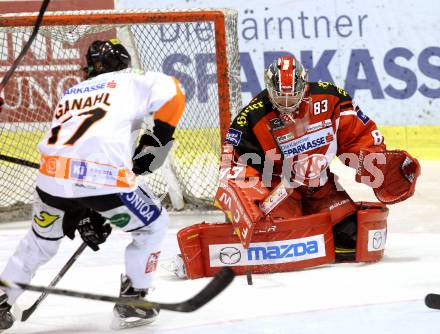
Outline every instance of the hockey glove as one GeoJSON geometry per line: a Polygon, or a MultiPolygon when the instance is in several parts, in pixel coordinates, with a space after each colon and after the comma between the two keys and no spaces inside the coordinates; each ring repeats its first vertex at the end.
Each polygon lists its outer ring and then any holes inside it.
{"type": "Polygon", "coordinates": [[[367,149],[361,149],[359,156],[359,165],[357,169],[356,181],[370,185],[373,189],[378,200],[385,204],[391,204],[403,201],[410,197],[414,194],[417,179],[420,175],[420,166],[419,162],[405,151],[401,150],[395,150],[379,152],[373,152],[367,149]]]}
{"type": "Polygon", "coordinates": [[[133,166],[132,171],[137,175],[147,173],[151,173],[163,164],[173,144],[173,135],[175,128],[168,124],[155,119],[155,125],[152,133],[149,131],[142,135],[138,145],[136,148],[133,159],[133,166]]]}
{"type": "Polygon", "coordinates": [[[112,228],[109,224],[103,224],[107,221],[102,215],[95,211],[90,209],[87,209],[86,213],[81,219],[78,223],[77,229],[81,237],[86,244],[95,251],[99,251],[99,244],[104,243],[111,232],[112,228]]]}
{"type": "Polygon", "coordinates": [[[132,171],[137,175],[146,173],[147,174],[151,173],[157,169],[162,166],[168,154],[172,147],[173,141],[169,141],[166,145],[157,147],[151,146],[140,146],[136,149],[134,158],[133,159],[133,166],[132,171]]]}

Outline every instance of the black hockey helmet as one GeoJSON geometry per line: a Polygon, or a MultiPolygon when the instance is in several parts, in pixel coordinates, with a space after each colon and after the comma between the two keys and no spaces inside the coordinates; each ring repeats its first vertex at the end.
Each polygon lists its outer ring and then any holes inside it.
{"type": "Polygon", "coordinates": [[[128,52],[118,39],[104,40],[106,41],[98,40],[92,42],[88,49],[86,56],[87,62],[87,67],[84,69],[88,78],[96,76],[103,73],[118,71],[129,67],[131,63],[131,58],[128,52]]]}

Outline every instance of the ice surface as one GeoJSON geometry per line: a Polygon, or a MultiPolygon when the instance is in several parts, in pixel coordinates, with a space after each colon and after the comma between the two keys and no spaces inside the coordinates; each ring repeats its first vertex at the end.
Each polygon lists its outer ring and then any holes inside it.
{"type": "MultiPolygon", "coordinates": [[[[439,162],[422,162],[422,173],[415,196],[410,200],[390,207],[389,228],[387,247],[383,261],[375,264],[346,264],[330,265],[295,272],[260,275],[253,275],[254,285],[248,287],[245,276],[237,277],[229,289],[198,311],[186,314],[163,311],[157,321],[153,325],[122,331],[127,334],[152,333],[204,334],[209,333],[273,333],[330,334],[334,333],[381,334],[440,333],[440,312],[426,308],[423,303],[424,296],[430,292],[440,293],[440,226],[438,219],[440,200],[439,162]]],[[[113,304],[56,296],[49,296],[26,323],[17,323],[7,333],[13,334],[114,333],[110,326],[113,304]]],[[[123,254],[125,246],[130,240],[128,235],[116,230],[97,253],[87,249],[57,286],[83,291],[117,295],[119,287],[119,274],[124,271],[123,254]]],[[[160,266],[155,281],[156,289],[151,299],[168,302],[180,301],[192,296],[207,283],[209,279],[181,280],[173,277],[160,266]]],[[[205,220],[213,222],[222,220],[222,215],[217,213],[180,213],[171,215],[172,222],[165,242],[161,264],[166,264],[177,252],[176,232],[182,227],[205,220]]],[[[65,239],[57,256],[40,270],[33,280],[35,284],[47,285],[79,245],[79,240],[72,241],[65,239]]],[[[0,266],[2,269],[18,242],[27,229],[29,222],[0,225],[0,266]]],[[[353,182],[354,172],[337,164],[332,168],[340,173],[342,183],[355,200],[375,200],[371,190],[353,182]]],[[[27,292],[17,302],[22,308],[26,308],[37,299],[38,294],[27,292]]]]}

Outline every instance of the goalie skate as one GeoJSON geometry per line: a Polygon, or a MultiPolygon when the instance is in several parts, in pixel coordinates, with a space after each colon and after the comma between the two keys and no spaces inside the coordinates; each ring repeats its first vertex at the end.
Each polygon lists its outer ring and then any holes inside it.
{"type": "Polygon", "coordinates": [[[7,295],[3,293],[0,296],[0,333],[9,328],[13,325],[15,319],[11,312],[11,306],[7,304],[7,295]]]}
{"type": "MultiPolygon", "coordinates": [[[[123,329],[143,326],[151,323],[156,320],[159,313],[159,309],[145,309],[137,307],[119,304],[116,304],[113,311],[114,317],[111,326],[112,329],[123,329]]],[[[134,289],[130,280],[127,276],[123,275],[121,277],[121,286],[120,297],[133,298],[143,299],[148,293],[148,289],[134,289]]]]}
{"type": "Polygon", "coordinates": [[[186,279],[187,275],[185,267],[182,256],[181,254],[177,254],[172,260],[171,262],[165,265],[162,265],[162,269],[163,268],[167,271],[173,274],[177,277],[181,279],[186,279]]]}

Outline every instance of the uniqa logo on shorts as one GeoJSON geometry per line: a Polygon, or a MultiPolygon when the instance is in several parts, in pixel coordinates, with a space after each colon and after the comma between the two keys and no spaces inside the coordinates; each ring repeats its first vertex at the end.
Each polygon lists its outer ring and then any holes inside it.
{"type": "Polygon", "coordinates": [[[136,194],[136,192],[131,192],[133,193],[130,193],[126,196],[127,200],[131,203],[134,209],[142,215],[145,219],[150,220],[154,214],[154,212],[153,207],[157,207],[151,203],[145,202],[141,197],[136,194]]]}
{"type": "Polygon", "coordinates": [[[148,225],[157,219],[161,213],[161,209],[155,204],[151,198],[144,193],[138,188],[138,189],[133,192],[129,193],[124,193],[120,194],[120,198],[126,206],[134,214],[146,225],[148,225]]]}

